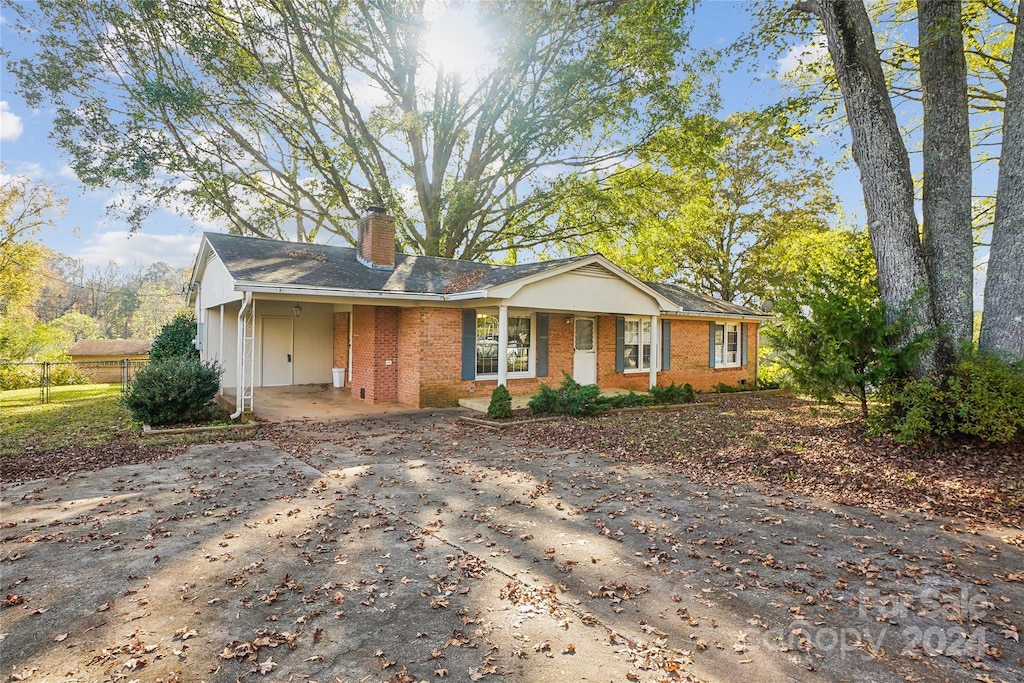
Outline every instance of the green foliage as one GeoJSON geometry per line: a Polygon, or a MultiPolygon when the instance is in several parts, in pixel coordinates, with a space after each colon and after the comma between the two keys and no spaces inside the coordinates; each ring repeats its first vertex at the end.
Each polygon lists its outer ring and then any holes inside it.
{"type": "Polygon", "coordinates": [[[557,390],[553,389],[542,383],[539,392],[527,403],[532,412],[541,415],[558,415],[581,416],[593,415],[608,408],[607,403],[602,401],[600,395],[600,389],[595,385],[579,385],[567,372],[563,371],[563,381],[557,390]]]}
{"type": "Polygon", "coordinates": [[[639,393],[631,391],[625,394],[620,394],[612,396],[603,396],[599,398],[599,402],[607,409],[615,409],[639,407],[649,406],[657,402],[652,394],[648,393],[639,393]]]}
{"type": "Polygon", "coordinates": [[[747,386],[738,384],[732,385],[720,382],[715,386],[715,391],[718,393],[738,393],[752,390],[752,388],[747,386]]]}
{"type": "Polygon", "coordinates": [[[504,419],[512,417],[512,398],[510,392],[504,384],[499,384],[492,392],[488,408],[486,414],[488,418],[495,419],[504,419]]]}
{"type": "Polygon", "coordinates": [[[895,351],[889,348],[890,339],[896,336],[898,327],[886,323],[886,313],[878,292],[873,258],[866,234],[846,231],[834,231],[824,240],[812,241],[792,265],[793,275],[792,283],[776,304],[777,324],[764,326],[764,333],[776,352],[779,365],[788,372],[796,389],[824,402],[832,402],[841,393],[857,399],[866,418],[868,397],[886,381],[903,373],[916,349],[912,348],[895,351]]]}
{"type": "Polygon", "coordinates": [[[600,252],[642,279],[677,282],[696,291],[726,300],[747,303],[766,298],[781,278],[781,265],[794,237],[826,230],[836,211],[825,164],[811,158],[812,141],[784,115],[773,112],[743,112],[721,121],[698,116],[656,135],[637,166],[619,170],[611,178],[585,177],[565,189],[560,218],[563,225],[587,225],[585,235],[569,242],[572,253],[600,252]]]}
{"type": "Polygon", "coordinates": [[[673,383],[664,387],[656,386],[651,388],[649,391],[656,404],[673,404],[691,403],[696,400],[696,394],[691,384],[687,383],[680,386],[673,383]]]}
{"type": "Polygon", "coordinates": [[[954,365],[946,379],[928,377],[907,381],[890,390],[889,403],[875,418],[874,432],[889,430],[898,443],[929,443],[958,435],[972,436],[988,442],[1007,443],[1024,434],[1024,362],[1007,363],[995,356],[969,352],[954,365]]]}
{"type": "Polygon", "coordinates": [[[193,343],[197,333],[197,327],[194,315],[190,312],[181,312],[169,323],[163,326],[153,342],[150,352],[150,361],[155,361],[178,356],[182,356],[198,358],[199,354],[193,343]]]}
{"type": "Polygon", "coordinates": [[[766,390],[769,389],[778,389],[792,385],[792,378],[790,372],[779,362],[773,358],[770,360],[762,360],[758,367],[757,388],[766,390]]]}
{"type": "Polygon", "coordinates": [[[130,411],[136,420],[151,425],[159,425],[190,422],[203,419],[209,414],[211,401],[219,388],[219,383],[222,370],[216,362],[204,363],[191,354],[165,357],[152,361],[138,373],[121,400],[121,404],[130,411]]]}

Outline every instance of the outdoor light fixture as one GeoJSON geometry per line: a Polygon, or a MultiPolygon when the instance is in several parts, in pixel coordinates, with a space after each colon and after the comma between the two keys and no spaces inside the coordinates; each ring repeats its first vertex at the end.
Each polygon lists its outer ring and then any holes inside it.
{"type": "Polygon", "coordinates": [[[302,307],[300,303],[296,303],[294,307],[293,308],[294,313],[294,317],[298,318],[300,315],[302,311],[302,307]]]}

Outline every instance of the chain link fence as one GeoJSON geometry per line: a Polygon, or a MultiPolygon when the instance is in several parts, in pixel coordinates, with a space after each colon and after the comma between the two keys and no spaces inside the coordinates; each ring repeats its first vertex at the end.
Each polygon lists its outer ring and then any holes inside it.
{"type": "Polygon", "coordinates": [[[73,401],[86,399],[109,394],[112,387],[118,387],[124,392],[139,370],[147,365],[149,361],[142,359],[121,359],[123,360],[50,362],[36,363],[0,363],[0,407],[73,401]]]}

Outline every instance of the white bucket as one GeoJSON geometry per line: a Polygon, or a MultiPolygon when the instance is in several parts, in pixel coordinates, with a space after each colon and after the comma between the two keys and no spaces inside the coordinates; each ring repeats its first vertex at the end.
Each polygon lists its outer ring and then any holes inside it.
{"type": "Polygon", "coordinates": [[[340,388],[344,387],[345,383],[345,376],[346,368],[332,368],[333,378],[333,386],[336,388],[340,388]]]}

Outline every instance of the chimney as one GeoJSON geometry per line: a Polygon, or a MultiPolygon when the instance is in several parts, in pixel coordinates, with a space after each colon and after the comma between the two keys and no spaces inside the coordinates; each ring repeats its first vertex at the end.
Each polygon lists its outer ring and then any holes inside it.
{"type": "Polygon", "coordinates": [[[395,219],[388,215],[385,208],[378,206],[370,206],[357,222],[357,261],[370,268],[385,270],[393,270],[395,265],[395,219]]]}

